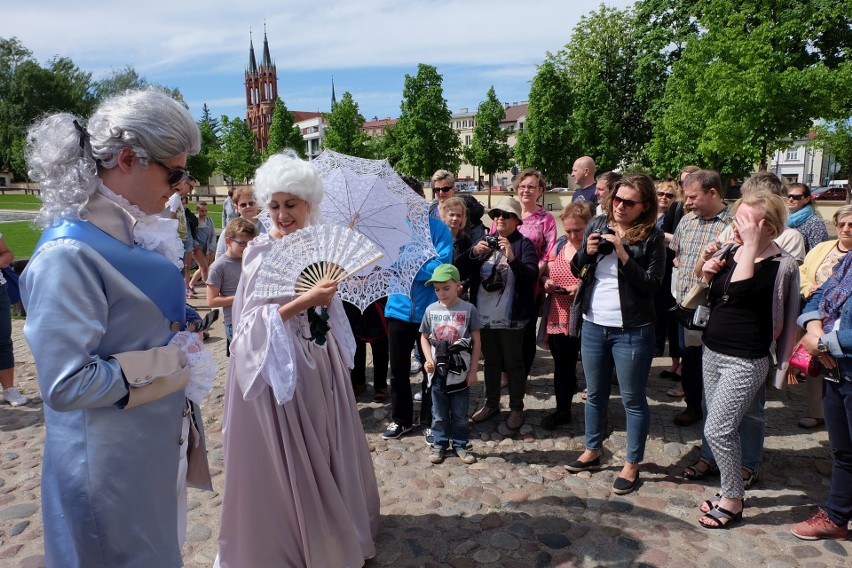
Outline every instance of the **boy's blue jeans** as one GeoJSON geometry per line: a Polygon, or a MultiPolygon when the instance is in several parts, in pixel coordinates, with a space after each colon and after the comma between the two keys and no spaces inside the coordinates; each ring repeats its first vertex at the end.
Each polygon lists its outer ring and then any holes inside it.
{"type": "Polygon", "coordinates": [[[432,380],[431,392],[432,400],[432,423],[431,427],[435,445],[448,450],[450,439],[455,447],[466,447],[469,440],[469,420],[468,416],[469,402],[469,388],[450,393],[446,393],[446,378],[435,375],[432,380]]]}

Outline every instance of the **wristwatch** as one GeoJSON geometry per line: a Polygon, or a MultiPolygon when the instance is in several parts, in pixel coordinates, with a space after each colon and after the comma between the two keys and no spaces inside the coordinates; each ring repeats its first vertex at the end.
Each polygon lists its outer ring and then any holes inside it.
{"type": "Polygon", "coordinates": [[[821,336],[818,340],[817,346],[817,350],[821,353],[828,353],[829,351],[829,347],[823,341],[821,336]]]}

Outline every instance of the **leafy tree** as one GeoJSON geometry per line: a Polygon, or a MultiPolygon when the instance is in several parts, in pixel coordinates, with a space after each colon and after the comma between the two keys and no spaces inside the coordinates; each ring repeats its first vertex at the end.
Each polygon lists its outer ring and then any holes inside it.
{"type": "Polygon", "coordinates": [[[25,137],[17,137],[12,142],[10,156],[12,170],[19,176],[28,180],[28,167],[25,155],[25,137]]]}
{"type": "Polygon", "coordinates": [[[601,5],[598,11],[583,16],[573,31],[570,42],[554,57],[566,70],[573,94],[571,129],[575,146],[580,153],[593,156],[601,170],[615,169],[621,163],[634,161],[648,140],[648,129],[644,121],[645,109],[641,107],[636,96],[635,72],[638,64],[638,57],[632,31],[634,20],[629,10],[620,10],[601,5]]]}
{"type": "Polygon", "coordinates": [[[264,153],[264,158],[288,148],[293,149],[301,158],[306,158],[306,146],[300,128],[294,124],[294,116],[287,108],[282,99],[277,98],[275,103],[269,131],[269,137],[267,147],[264,153]]]}
{"type": "Polygon", "coordinates": [[[113,70],[110,74],[96,83],[94,87],[96,98],[99,101],[111,96],[117,95],[127,90],[136,89],[142,89],[152,86],[158,88],[176,100],[183,102],[183,97],[178,88],[171,88],[158,84],[149,82],[136,71],[133,67],[129,65],[118,71],[113,70]]]}
{"type": "Polygon", "coordinates": [[[509,169],[512,164],[512,152],[506,141],[510,131],[499,128],[501,121],[505,119],[505,109],[497,97],[493,85],[489,90],[485,100],[480,104],[475,119],[474,132],[469,154],[473,159],[470,163],[480,167],[482,172],[489,175],[489,185],[491,187],[494,173],[509,169]]]}
{"type": "Polygon", "coordinates": [[[201,121],[207,124],[210,128],[214,135],[218,135],[220,127],[219,119],[211,116],[207,103],[204,103],[202,107],[202,114],[201,121]]]}
{"type": "Polygon", "coordinates": [[[566,73],[560,69],[551,55],[538,68],[529,93],[529,104],[525,129],[519,133],[517,143],[514,149],[516,161],[524,167],[533,167],[542,172],[546,179],[560,183],[567,181],[573,160],[581,154],[574,143],[570,126],[573,104],[571,84],[566,73]]]}
{"type": "Polygon", "coordinates": [[[698,163],[734,177],[743,177],[757,164],[765,170],[768,156],[776,149],[786,145],[785,139],[806,135],[816,117],[837,118],[841,109],[849,107],[848,88],[850,77],[850,62],[841,56],[852,48],[851,17],[847,2],[780,0],[712,0],[698,4],[702,11],[694,13],[700,33],[688,39],[681,58],[675,63],[667,83],[660,116],[653,117],[653,139],[648,150],[657,171],[671,172],[688,162],[698,163]],[[847,102],[837,102],[840,96],[847,102]]]}
{"type": "Polygon", "coordinates": [[[457,171],[459,164],[459,138],[451,126],[451,113],[443,96],[442,77],[434,66],[419,64],[416,76],[406,75],[401,106],[401,114],[394,128],[390,130],[392,147],[388,147],[388,157],[400,172],[422,179],[428,178],[438,169],[457,171]]]}
{"type": "Polygon", "coordinates": [[[333,105],[332,112],[325,115],[329,125],[324,134],[323,147],[344,154],[360,157],[372,157],[372,149],[368,147],[368,136],[362,129],[364,122],[364,117],[360,114],[358,105],[349,92],[344,92],[340,101],[333,105]]]}
{"type": "Polygon", "coordinates": [[[217,152],[218,160],[218,168],[230,183],[244,182],[252,178],[256,169],[260,163],[260,156],[255,150],[255,135],[243,119],[237,118],[231,119],[226,116],[221,116],[222,134],[219,139],[221,149],[217,152]]]}
{"type": "Polygon", "coordinates": [[[187,162],[187,168],[200,183],[205,183],[209,185],[209,179],[217,167],[216,155],[219,145],[215,134],[209,124],[202,119],[198,122],[201,138],[200,150],[198,154],[188,157],[187,162]]]}

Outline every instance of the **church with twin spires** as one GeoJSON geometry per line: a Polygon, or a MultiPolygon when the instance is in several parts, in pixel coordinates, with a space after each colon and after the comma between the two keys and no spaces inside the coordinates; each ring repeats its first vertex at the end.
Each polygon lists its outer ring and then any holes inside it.
{"type": "Polygon", "coordinates": [[[246,106],[246,123],[255,134],[255,149],[259,152],[263,152],[267,148],[270,127],[275,103],[278,96],[277,77],[276,67],[271,58],[265,28],[264,30],[263,53],[260,66],[257,62],[253,45],[253,41],[250,36],[249,65],[245,72],[246,106]]]}

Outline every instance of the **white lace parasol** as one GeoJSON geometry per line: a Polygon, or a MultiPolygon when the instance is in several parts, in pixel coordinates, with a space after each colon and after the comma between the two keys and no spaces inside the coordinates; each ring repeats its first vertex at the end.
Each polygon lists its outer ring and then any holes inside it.
{"type": "Polygon", "coordinates": [[[321,203],[322,222],[351,228],[370,239],[385,256],[375,265],[360,271],[339,286],[340,296],[363,310],[377,299],[393,294],[410,295],[410,289],[415,276],[424,264],[438,255],[430,237],[428,203],[418,195],[403,181],[386,160],[371,160],[349,156],[326,150],[311,163],[319,172],[326,193],[321,203]]]}
{"type": "Polygon", "coordinates": [[[381,259],[382,253],[363,235],[344,227],[329,225],[313,225],[284,236],[273,245],[258,273],[258,278],[254,293],[257,298],[272,298],[305,292],[322,280],[331,280],[339,283],[360,270],[381,259]]]}

